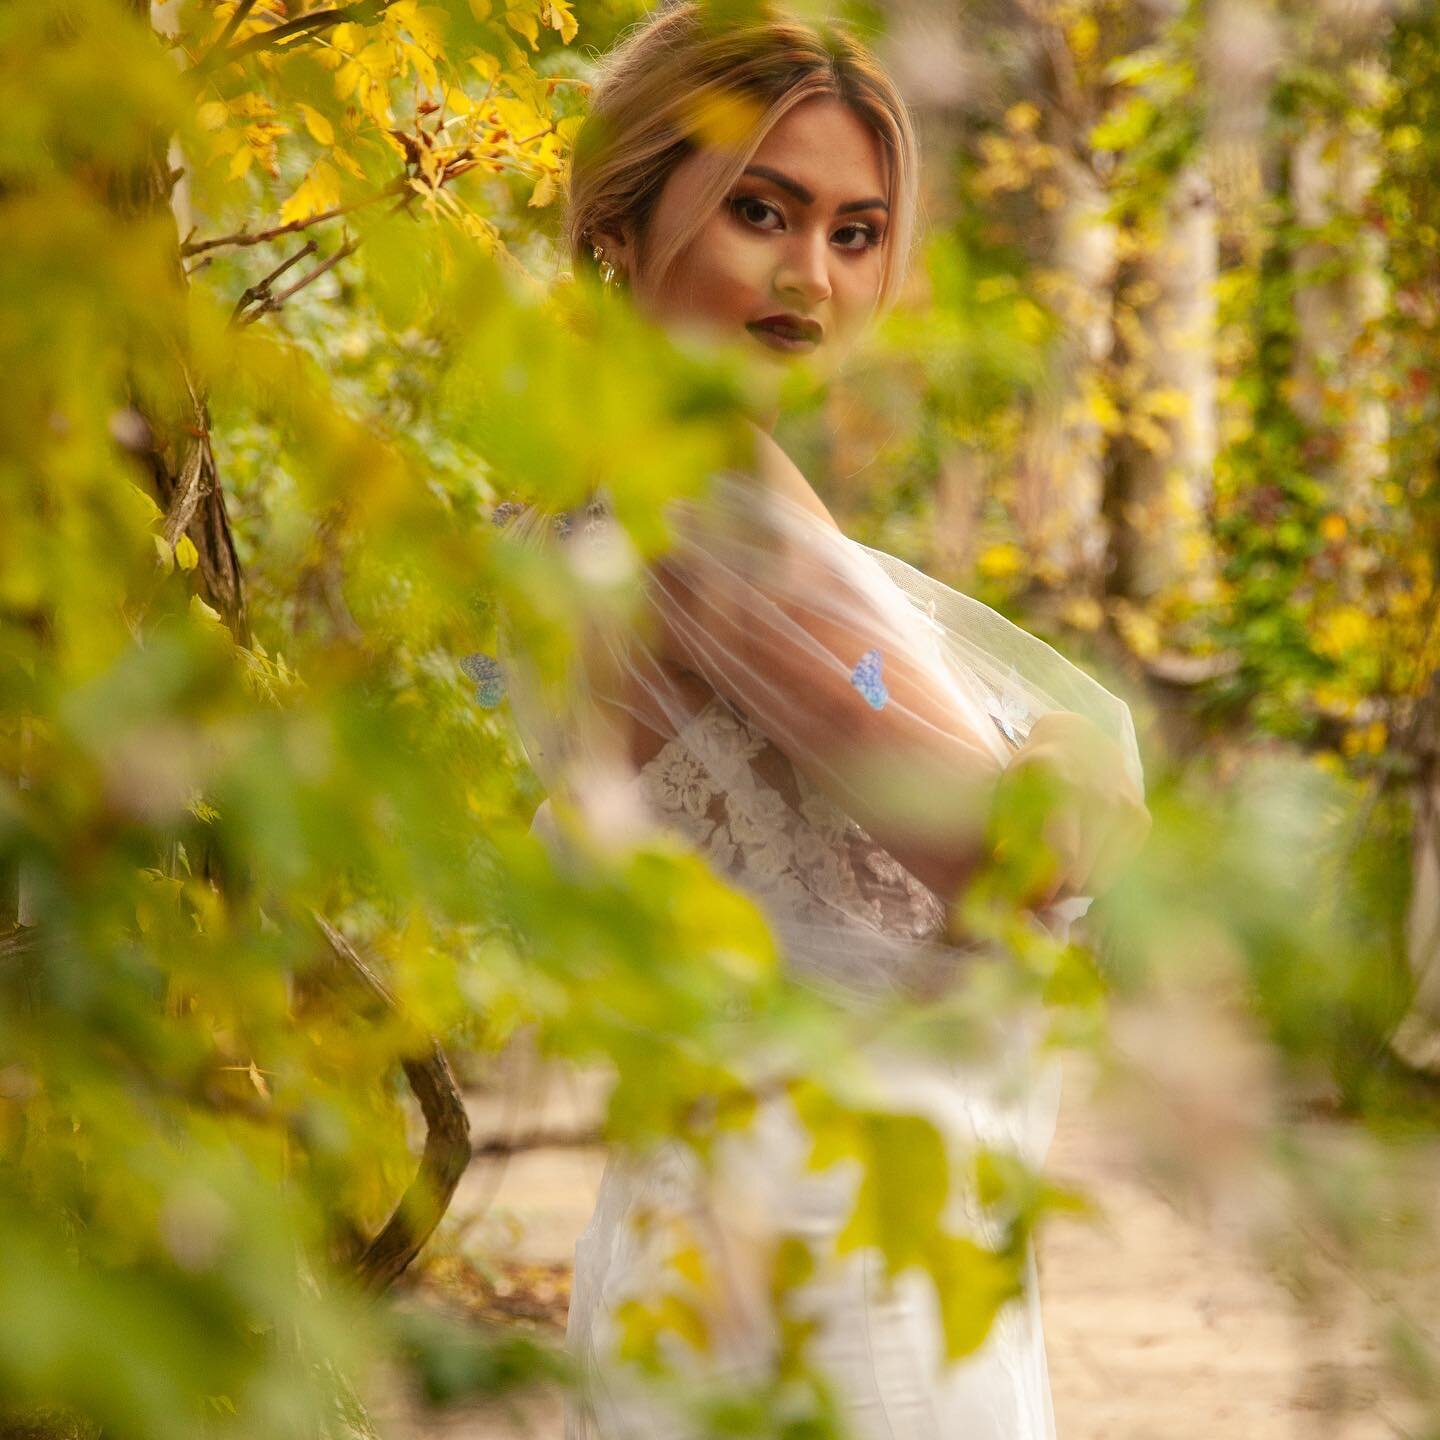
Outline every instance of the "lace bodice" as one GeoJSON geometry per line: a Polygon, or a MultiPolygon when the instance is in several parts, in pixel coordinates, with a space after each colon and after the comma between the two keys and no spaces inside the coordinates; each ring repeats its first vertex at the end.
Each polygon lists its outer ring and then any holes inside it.
{"type": "Polygon", "coordinates": [[[778,748],[721,700],[711,701],[640,770],[640,789],[663,822],[678,831],[719,870],[802,915],[843,909],[844,913],[864,915],[876,932],[923,942],[944,933],[945,907],[942,900],[803,775],[778,748]]]}
{"type": "Polygon", "coordinates": [[[833,939],[835,923],[846,918],[856,934],[844,955],[827,943],[820,954],[806,955],[804,942],[788,946],[790,965],[801,973],[817,972],[855,992],[928,987],[921,954],[945,934],[945,903],[794,766],[785,754],[726,702],[716,699],[706,705],[641,768],[636,782],[654,817],[755,898],[791,941],[805,934],[806,921],[833,939]],[[888,945],[865,944],[866,939],[892,942],[888,945]]]}

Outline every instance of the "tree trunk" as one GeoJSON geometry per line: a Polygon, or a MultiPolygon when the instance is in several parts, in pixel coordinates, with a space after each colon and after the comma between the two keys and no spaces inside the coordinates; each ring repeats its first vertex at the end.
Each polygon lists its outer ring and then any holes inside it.
{"type": "Polygon", "coordinates": [[[1440,1076],[1440,675],[1433,677],[1417,724],[1413,753],[1419,765],[1412,791],[1413,817],[1411,856],[1411,889],[1406,920],[1408,962],[1415,985],[1411,1008],[1391,1041],[1397,1053],[1408,1063],[1440,1076]]]}
{"type": "MultiPolygon", "coordinates": [[[[1295,409],[1326,442],[1315,447],[1314,472],[1327,486],[1334,508],[1362,526],[1377,520],[1381,508],[1380,487],[1386,472],[1387,411],[1379,386],[1383,357],[1380,346],[1367,344],[1367,336],[1385,312],[1384,241],[1378,230],[1357,223],[1379,172],[1379,139],[1372,125],[1359,129],[1350,115],[1312,127],[1295,148],[1290,169],[1291,197],[1297,222],[1307,228],[1320,229],[1340,219],[1355,227],[1340,254],[1334,242],[1315,238],[1298,247],[1293,264],[1304,281],[1295,291],[1296,343],[1292,372],[1295,409]],[[1320,266],[1336,272],[1324,278],[1306,278],[1320,266]]],[[[1375,75],[1379,63],[1372,58],[1363,61],[1365,72],[1375,75]]],[[[1350,575],[1351,585],[1363,584],[1363,576],[1350,575]]]]}
{"type": "MultiPolygon", "coordinates": [[[[144,464],[156,501],[165,513],[164,538],[172,547],[185,535],[195,544],[199,559],[190,577],[195,592],[221,615],[239,645],[249,645],[250,635],[243,583],[211,443],[208,401],[183,353],[175,357],[173,377],[166,396],[137,399],[132,417],[135,423],[122,439],[144,464]]],[[[113,200],[117,212],[126,217],[151,217],[164,212],[174,232],[173,267],[177,288],[186,286],[178,226],[172,205],[181,170],[171,164],[171,137],[157,126],[149,132],[145,162],[115,184],[113,200]]],[[[129,0],[133,12],[147,24],[152,24],[151,0],[129,0]]],[[[153,13],[158,20],[165,7],[156,6],[153,13]]]]}
{"type": "Polygon", "coordinates": [[[1207,530],[1216,450],[1213,342],[1215,327],[1216,225],[1211,192],[1201,164],[1195,162],[1176,179],[1153,246],[1130,235],[1114,275],[1114,341],[1108,368],[1120,420],[1105,453],[1103,509],[1110,526],[1105,593],[1141,605],[1178,590],[1186,599],[1201,604],[1213,596],[1216,576],[1207,530]]]}
{"type": "Polygon", "coordinates": [[[1059,279],[1059,303],[1067,328],[1051,359],[1049,384],[1033,405],[1021,451],[1015,498],[1015,519],[1024,546],[1040,575],[1061,583],[1073,579],[1089,594],[1102,570],[1106,536],[1101,522],[1103,433],[1095,416],[1084,404],[1084,380],[1102,366],[1113,343],[1111,307],[1100,300],[1115,266],[1115,228],[1104,216],[1104,198],[1093,170],[1077,162],[1065,165],[1063,206],[1055,213],[1049,264],[1059,279]]]}

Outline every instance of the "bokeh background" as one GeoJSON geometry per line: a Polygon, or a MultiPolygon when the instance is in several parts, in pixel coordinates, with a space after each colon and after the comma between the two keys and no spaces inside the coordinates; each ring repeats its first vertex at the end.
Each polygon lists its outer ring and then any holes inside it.
{"type": "MultiPolygon", "coordinates": [[[[796,1051],[818,1138],[867,1176],[865,1235],[890,1255],[948,1253],[926,1206],[952,1179],[906,1120],[853,1104],[846,1021],[791,990],[758,913],[689,855],[602,830],[559,868],[526,831],[540,796],[500,696],[461,661],[494,653],[500,605],[558,687],[583,614],[625,609],[644,558],[665,544],[660,508],[732,455],[749,382],[732,358],[676,350],[566,271],[557,243],[565,164],[597,56],[644,11],[619,0],[55,0],[0,9],[0,1346],[2,1433],[95,1437],[557,1434],[568,1257],[609,1144],[706,1143],[756,1098],[720,1015],[737,1004],[796,1051]],[[615,563],[579,570],[508,544],[490,516],[508,496],[570,506],[604,485],[633,544],[615,563]]],[[[1069,948],[1025,939],[1001,878],[977,891],[975,917],[1013,950],[1010,989],[1046,1000],[1071,1082],[1050,1174],[976,1157],[1010,1247],[985,1262],[1007,1276],[1038,1239],[1062,1434],[1440,1435],[1435,1212],[1440,1076],[1440,390],[1440,10],[1427,0],[889,1],[834,10],[872,40],[913,105],[925,148],[926,234],[905,296],[843,378],[795,392],[777,433],[852,535],[897,553],[1039,632],[1132,704],[1156,823],[1148,849],[1069,948]]],[[[829,1435],[801,1346],[755,1392],[704,1413],[711,1435],[829,1435]]],[[[633,1354],[660,1363],[672,1338],[704,1345],[703,1296],[678,1268],[674,1289],[630,1315],[633,1354]]],[[[958,1353],[986,1329],[990,1309],[959,1306],[949,1336],[958,1353]]]]}

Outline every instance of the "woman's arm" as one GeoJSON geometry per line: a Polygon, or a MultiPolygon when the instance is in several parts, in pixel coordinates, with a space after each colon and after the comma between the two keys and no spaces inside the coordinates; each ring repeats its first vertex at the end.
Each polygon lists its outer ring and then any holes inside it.
{"type": "Polygon", "coordinates": [[[721,478],[708,506],[681,515],[679,545],[653,569],[664,659],[699,678],[746,714],[814,783],[831,796],[910,870],[943,896],[955,893],[982,858],[990,803],[1008,752],[976,695],[947,662],[935,634],[889,581],[838,529],[812,489],[766,436],[753,475],[721,478]],[[851,680],[857,661],[878,650],[887,700],[874,707],[851,680]]]}

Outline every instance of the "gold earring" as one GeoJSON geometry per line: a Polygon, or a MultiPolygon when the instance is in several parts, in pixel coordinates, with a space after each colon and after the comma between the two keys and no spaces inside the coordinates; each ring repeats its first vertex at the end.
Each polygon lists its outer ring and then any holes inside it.
{"type": "Polygon", "coordinates": [[[598,266],[602,284],[608,288],[614,283],[616,273],[615,266],[604,258],[603,249],[596,243],[592,248],[593,256],[598,266]]]}

